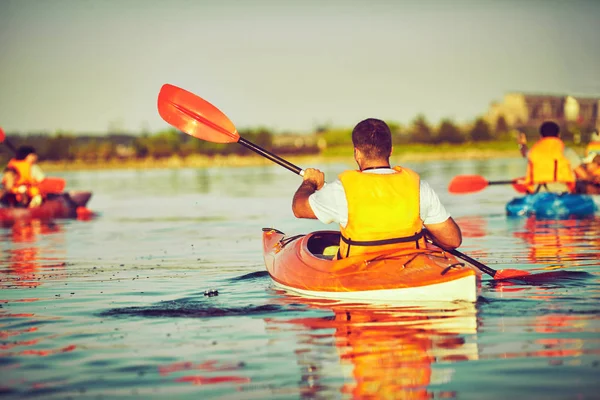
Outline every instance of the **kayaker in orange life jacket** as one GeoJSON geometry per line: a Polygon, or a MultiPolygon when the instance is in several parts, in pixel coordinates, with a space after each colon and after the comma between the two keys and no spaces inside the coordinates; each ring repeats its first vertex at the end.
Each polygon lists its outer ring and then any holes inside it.
{"type": "Polygon", "coordinates": [[[13,193],[17,196],[19,203],[31,208],[40,206],[43,200],[40,192],[37,186],[44,179],[44,175],[37,163],[38,157],[33,147],[29,146],[20,146],[17,150],[14,158],[10,160],[7,167],[16,171],[18,175],[18,179],[10,190],[13,193]]]}
{"type": "Polygon", "coordinates": [[[392,150],[391,131],[384,121],[372,118],[361,121],[352,130],[352,139],[354,147],[354,157],[359,169],[346,171],[339,175],[339,179],[325,185],[323,173],[317,169],[308,168],[304,170],[303,181],[293,197],[292,208],[295,216],[299,218],[317,219],[326,224],[334,222],[340,224],[341,239],[337,257],[342,258],[389,249],[424,248],[423,227],[427,228],[428,235],[441,247],[451,249],[459,247],[462,241],[461,230],[450,216],[431,187],[413,171],[399,166],[391,167],[389,161],[392,150]]]}
{"type": "Polygon", "coordinates": [[[536,193],[543,189],[548,192],[561,193],[566,192],[573,193],[578,192],[577,181],[590,179],[581,159],[573,149],[566,147],[560,137],[560,129],[558,125],[550,120],[541,124],[539,131],[541,138],[528,150],[526,136],[522,132],[517,139],[522,156],[528,158],[528,163],[525,177],[522,183],[529,193],[536,193]]]}

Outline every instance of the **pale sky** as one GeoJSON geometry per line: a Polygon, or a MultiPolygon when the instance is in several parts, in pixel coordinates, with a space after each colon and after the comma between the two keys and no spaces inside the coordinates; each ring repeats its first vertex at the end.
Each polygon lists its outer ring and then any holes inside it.
{"type": "Polygon", "coordinates": [[[600,1],[594,0],[414,0],[329,1],[325,0],[213,0],[0,0],[0,125],[7,132],[53,131],[64,130],[79,133],[106,133],[111,126],[136,134],[144,129],[153,132],[169,127],[158,115],[155,100],[163,83],[176,84],[208,100],[227,114],[239,129],[262,126],[278,131],[309,132],[319,125],[350,127],[364,118],[373,117],[408,124],[421,112],[434,124],[445,117],[465,122],[485,113],[491,101],[500,100],[506,92],[517,91],[600,96],[600,1]]]}

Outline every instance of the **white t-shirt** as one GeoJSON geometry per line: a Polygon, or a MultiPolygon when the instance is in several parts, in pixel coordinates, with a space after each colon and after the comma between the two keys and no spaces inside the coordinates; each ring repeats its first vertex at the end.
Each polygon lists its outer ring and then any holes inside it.
{"type": "MultiPolygon", "coordinates": [[[[312,194],[309,198],[309,203],[314,213],[318,220],[326,224],[334,222],[338,223],[345,228],[348,222],[348,206],[344,188],[339,179],[332,183],[326,184],[319,190],[312,194]]],[[[420,180],[420,218],[424,221],[424,225],[441,223],[447,220],[450,216],[436,194],[426,181],[420,180]]],[[[390,168],[382,168],[363,171],[363,173],[386,174],[396,173],[396,171],[390,168]]]]}

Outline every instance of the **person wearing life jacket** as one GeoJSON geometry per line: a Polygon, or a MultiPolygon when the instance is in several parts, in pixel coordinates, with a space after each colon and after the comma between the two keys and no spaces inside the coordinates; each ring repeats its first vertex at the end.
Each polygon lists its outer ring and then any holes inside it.
{"type": "Polygon", "coordinates": [[[335,182],[324,184],[324,173],[311,167],[304,170],[303,181],[295,193],[292,204],[294,215],[299,218],[317,219],[326,224],[334,222],[339,224],[341,233],[340,247],[336,257],[341,258],[393,249],[408,249],[425,248],[424,228],[436,244],[445,249],[454,249],[460,246],[462,239],[460,228],[450,216],[431,187],[415,172],[405,167],[390,165],[389,160],[392,150],[391,132],[386,122],[371,118],[359,122],[352,131],[352,139],[354,147],[354,157],[359,169],[343,172],[335,182]]]}
{"type": "Polygon", "coordinates": [[[560,137],[560,129],[558,125],[550,120],[542,123],[539,130],[541,138],[528,150],[526,137],[523,133],[518,137],[521,153],[528,161],[525,178],[521,183],[530,194],[536,193],[543,189],[548,192],[561,193],[565,192],[572,193],[577,192],[577,180],[588,180],[588,176],[581,159],[573,149],[566,147],[560,137]]]}
{"type": "Polygon", "coordinates": [[[588,180],[582,182],[581,188],[580,192],[587,194],[600,194],[600,153],[591,152],[584,160],[584,164],[586,171],[588,175],[588,180]]]}
{"type": "Polygon", "coordinates": [[[586,157],[590,155],[592,153],[600,154],[600,135],[597,130],[591,134],[590,141],[586,147],[585,154],[586,157]]]}
{"type": "Polygon", "coordinates": [[[37,164],[37,155],[34,148],[30,146],[21,146],[17,150],[14,158],[10,160],[7,167],[17,171],[18,178],[11,190],[17,197],[19,204],[25,204],[31,208],[40,206],[43,200],[38,185],[44,178],[43,173],[37,164]]]}
{"type": "Polygon", "coordinates": [[[0,189],[0,204],[5,207],[15,207],[24,206],[20,202],[13,190],[17,181],[18,181],[19,177],[18,171],[15,169],[10,167],[6,167],[3,172],[2,179],[2,189],[0,189]]]}

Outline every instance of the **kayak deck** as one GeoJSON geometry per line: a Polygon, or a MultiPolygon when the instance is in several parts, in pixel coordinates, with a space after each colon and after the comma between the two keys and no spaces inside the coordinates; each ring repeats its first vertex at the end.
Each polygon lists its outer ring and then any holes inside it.
{"type": "Polygon", "coordinates": [[[412,300],[455,301],[455,300],[476,301],[480,288],[480,274],[477,269],[458,261],[455,257],[434,246],[428,245],[426,249],[389,251],[365,256],[356,256],[338,260],[323,255],[325,249],[339,244],[340,233],[336,231],[319,231],[304,235],[288,237],[278,230],[264,228],[263,234],[264,257],[266,268],[276,286],[307,296],[343,300],[393,303],[412,300]]]}

